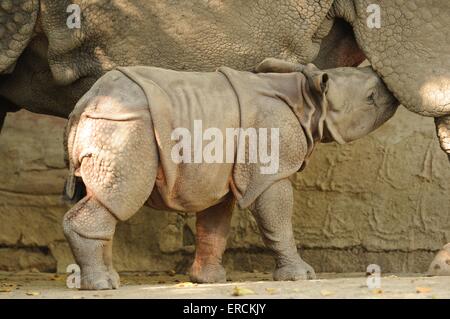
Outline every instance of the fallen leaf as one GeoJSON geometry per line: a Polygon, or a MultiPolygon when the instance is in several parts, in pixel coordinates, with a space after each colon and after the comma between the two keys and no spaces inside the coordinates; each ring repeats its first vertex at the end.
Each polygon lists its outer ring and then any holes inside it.
{"type": "Polygon", "coordinates": [[[179,288],[194,287],[198,285],[191,282],[182,282],[177,284],[176,283],[175,287],[179,288]]]}
{"type": "Polygon", "coordinates": [[[279,291],[275,288],[266,288],[266,290],[265,288],[266,292],[270,294],[271,295],[275,294],[279,291]]]}
{"type": "Polygon", "coordinates": [[[416,287],[416,293],[428,293],[432,291],[432,289],[428,287],[416,287]]]}
{"type": "Polygon", "coordinates": [[[27,290],[26,295],[31,296],[36,296],[40,295],[40,292],[34,291],[28,291],[27,290]]]}
{"type": "Polygon", "coordinates": [[[334,295],[334,292],[333,291],[325,290],[321,290],[320,292],[322,296],[325,296],[323,297],[334,295]]]}
{"type": "Polygon", "coordinates": [[[383,292],[383,290],[381,289],[373,289],[372,292],[374,294],[382,294],[383,292]]]}
{"type": "Polygon", "coordinates": [[[0,293],[11,292],[12,290],[12,288],[8,287],[0,287],[0,293]]]}
{"type": "Polygon", "coordinates": [[[17,284],[13,283],[4,283],[0,284],[0,292],[10,292],[15,289],[17,288],[17,284]]]}
{"type": "Polygon", "coordinates": [[[235,286],[232,293],[233,296],[242,296],[249,295],[253,295],[256,293],[252,290],[247,288],[243,288],[236,286],[235,286]]]}

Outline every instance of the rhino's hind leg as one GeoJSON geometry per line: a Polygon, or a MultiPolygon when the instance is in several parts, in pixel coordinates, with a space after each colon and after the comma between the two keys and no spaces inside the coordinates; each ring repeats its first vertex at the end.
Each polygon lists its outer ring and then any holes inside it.
{"type": "Polygon", "coordinates": [[[273,275],[274,280],[290,280],[311,279],[315,278],[315,273],[312,267],[302,260],[298,254],[293,232],[291,219],[293,208],[293,193],[292,186],[289,180],[285,179],[274,184],[263,193],[258,198],[252,206],[251,210],[257,222],[265,244],[275,254],[276,260],[276,268],[273,275]]]}
{"type": "Polygon", "coordinates": [[[119,278],[112,266],[111,255],[112,241],[117,221],[113,214],[97,200],[92,196],[87,196],[73,207],[65,216],[63,221],[65,235],[70,245],[76,261],[82,270],[81,285],[81,289],[95,290],[108,289],[116,289],[119,285],[119,278]]]}
{"type": "Polygon", "coordinates": [[[78,171],[86,188],[87,196],[66,214],[64,221],[64,231],[76,260],[81,269],[81,289],[106,289],[117,288],[119,284],[119,277],[112,264],[112,241],[117,221],[125,221],[135,214],[148,198],[154,186],[158,165],[158,155],[153,134],[153,130],[149,116],[145,113],[135,119],[125,120],[115,120],[86,117],[79,126],[74,144],[70,154],[72,163],[80,162],[78,171]]]}
{"type": "Polygon", "coordinates": [[[226,282],[226,273],[222,263],[222,256],[225,250],[228,235],[230,227],[231,218],[234,205],[234,199],[230,194],[224,201],[197,214],[196,225],[197,232],[196,237],[196,248],[195,259],[190,271],[191,281],[199,283],[205,283],[226,282]]]}

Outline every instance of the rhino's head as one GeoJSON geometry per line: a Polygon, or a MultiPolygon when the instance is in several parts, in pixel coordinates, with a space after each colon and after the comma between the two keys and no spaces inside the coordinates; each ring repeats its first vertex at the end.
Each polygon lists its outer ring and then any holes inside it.
{"type": "Polygon", "coordinates": [[[0,74],[11,72],[17,60],[31,39],[38,15],[39,4],[39,0],[0,0],[0,74]]]}
{"type": "Polygon", "coordinates": [[[303,71],[311,84],[316,91],[320,91],[325,97],[327,102],[323,142],[329,142],[336,141],[340,143],[346,143],[363,137],[375,130],[392,117],[396,110],[399,103],[386,87],[383,82],[371,67],[357,68],[339,68],[321,71],[311,64],[308,64],[303,71]]]}

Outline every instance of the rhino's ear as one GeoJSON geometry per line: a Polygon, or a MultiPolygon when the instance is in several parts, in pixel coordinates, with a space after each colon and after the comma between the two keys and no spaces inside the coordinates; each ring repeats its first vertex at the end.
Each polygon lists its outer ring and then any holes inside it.
{"type": "Polygon", "coordinates": [[[320,70],[314,65],[312,64],[308,64],[305,68],[303,72],[304,74],[307,78],[311,88],[312,89],[321,94],[326,94],[328,90],[329,84],[329,77],[327,73],[320,70]]]}

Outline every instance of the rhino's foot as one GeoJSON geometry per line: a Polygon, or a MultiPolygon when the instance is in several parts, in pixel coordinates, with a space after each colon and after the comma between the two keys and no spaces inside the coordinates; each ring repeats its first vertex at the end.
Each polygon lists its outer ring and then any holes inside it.
{"type": "Polygon", "coordinates": [[[199,267],[194,264],[191,269],[189,274],[192,282],[199,283],[221,283],[226,282],[226,272],[223,266],[219,264],[210,264],[199,267]]]}
{"type": "Polygon", "coordinates": [[[94,290],[117,289],[119,286],[119,276],[112,266],[112,239],[117,221],[115,217],[98,201],[92,197],[86,197],[76,204],[64,217],[64,233],[70,245],[76,261],[81,269],[81,289],[86,290],[94,290]]]}
{"type": "Polygon", "coordinates": [[[120,278],[118,274],[115,270],[107,271],[94,271],[83,269],[82,268],[81,287],[82,290],[105,290],[118,289],[120,284],[120,278]]]}
{"type": "Polygon", "coordinates": [[[450,276],[450,244],[448,244],[444,246],[442,250],[440,250],[430,265],[428,272],[429,275],[436,276],[450,276]]]}
{"type": "Polygon", "coordinates": [[[120,277],[116,270],[114,269],[110,269],[109,272],[109,277],[111,282],[112,288],[113,289],[118,289],[120,286],[120,277]]]}
{"type": "Polygon", "coordinates": [[[300,259],[298,262],[294,263],[287,264],[276,268],[273,274],[273,279],[277,281],[295,281],[300,280],[315,279],[316,277],[314,269],[307,263],[300,259]]]}

